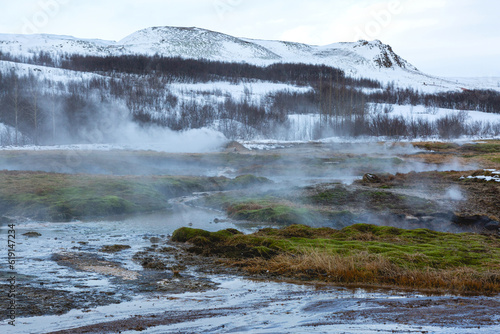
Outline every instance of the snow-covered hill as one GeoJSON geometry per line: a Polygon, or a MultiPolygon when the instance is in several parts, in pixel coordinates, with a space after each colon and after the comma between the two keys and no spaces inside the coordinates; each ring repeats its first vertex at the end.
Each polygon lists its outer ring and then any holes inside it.
{"type": "Polygon", "coordinates": [[[97,55],[124,55],[137,54],[152,55],[156,54],[167,56],[237,62],[243,62],[260,65],[268,65],[277,62],[323,64],[343,69],[348,76],[372,78],[386,83],[393,81],[398,87],[412,87],[428,93],[442,91],[479,88],[500,90],[497,83],[468,82],[439,78],[422,73],[414,66],[395,53],[390,46],[378,41],[361,41],[350,43],[336,43],[324,46],[316,46],[290,42],[258,40],[234,37],[229,35],[199,28],[163,27],[152,27],[135,32],[118,42],[98,40],[80,39],[74,37],[42,34],[38,35],[18,35],[0,34],[0,52],[7,53],[17,56],[32,56],[43,51],[57,57],[66,54],[97,55]]]}
{"type": "Polygon", "coordinates": [[[265,63],[269,63],[282,60],[280,56],[265,48],[257,44],[249,42],[224,34],[198,28],[154,27],[136,32],[126,37],[117,44],[123,47],[124,52],[143,54],[158,54],[168,56],[178,56],[186,58],[193,58],[197,59],[201,58],[225,61],[241,61],[265,63]]]}
{"type": "Polygon", "coordinates": [[[109,55],[115,44],[115,42],[94,39],[90,40],[86,39],[80,39],[70,36],[43,34],[24,35],[18,34],[0,34],[0,52],[7,53],[17,56],[31,56],[37,54],[41,51],[47,52],[54,56],[58,56],[63,54],[102,55],[109,55]]]}
{"type": "MultiPolygon", "coordinates": [[[[393,136],[410,139],[437,136],[498,136],[500,132],[499,112],[497,95],[486,92],[468,92],[473,89],[492,89],[500,91],[499,78],[460,79],[434,77],[423,73],[380,41],[363,41],[316,46],[298,43],[240,38],[198,28],[156,27],[138,31],[117,42],[56,35],[14,35],[0,34],[0,84],[7,88],[0,92],[0,146],[15,143],[79,143],[84,142],[123,143],[122,137],[146,143],[170,141],[160,134],[168,128],[192,134],[191,129],[208,128],[209,134],[220,133],[231,139],[252,139],[307,140],[331,136],[393,136]],[[360,84],[355,80],[342,80],[322,90],[315,88],[316,73],[304,82],[295,82],[288,71],[280,82],[271,76],[213,75],[206,78],[189,73],[184,76],[161,71],[129,72],[121,69],[123,59],[116,59],[116,68],[65,66],[67,55],[87,56],[158,55],[183,58],[245,63],[263,66],[282,63],[322,64],[342,69],[348,77],[367,78],[393,84],[380,87],[360,84]],[[14,115],[20,109],[21,120],[16,138],[14,115]],[[452,122],[460,131],[448,134],[442,131],[452,122]],[[442,94],[431,96],[422,93],[447,92],[466,92],[462,94],[442,94]],[[151,125],[147,134],[138,123],[151,125]],[[393,128],[396,123],[398,133],[384,131],[393,128]],[[415,130],[416,125],[424,130],[415,130]]],[[[222,68],[261,72],[249,66],[228,64],[222,68]]],[[[293,68],[300,71],[307,66],[276,66],[271,71],[293,68]]]]}

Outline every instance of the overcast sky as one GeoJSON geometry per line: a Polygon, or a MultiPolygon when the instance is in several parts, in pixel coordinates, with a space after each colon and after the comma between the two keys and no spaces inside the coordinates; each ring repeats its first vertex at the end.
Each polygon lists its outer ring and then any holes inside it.
{"type": "Polygon", "coordinates": [[[84,38],[97,38],[117,41],[137,30],[153,26],[196,26],[240,37],[293,41],[319,45],[362,39],[378,39],[392,46],[395,52],[426,73],[444,76],[465,76],[500,77],[500,1],[494,0],[282,0],[15,0],[0,0],[0,33],[46,33],[68,35],[84,38]]]}

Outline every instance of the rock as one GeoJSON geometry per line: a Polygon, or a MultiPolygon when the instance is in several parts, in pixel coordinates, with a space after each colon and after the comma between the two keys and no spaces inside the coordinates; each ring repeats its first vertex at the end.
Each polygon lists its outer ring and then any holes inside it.
{"type": "Polygon", "coordinates": [[[43,234],[37,233],[39,232],[29,231],[31,232],[27,232],[21,235],[23,235],[29,237],[39,237],[43,234]]]}
{"type": "Polygon", "coordinates": [[[383,181],[377,175],[369,173],[365,173],[363,177],[363,182],[368,183],[380,183],[383,181]]]}
{"type": "Polygon", "coordinates": [[[113,245],[106,245],[102,247],[99,251],[103,252],[112,253],[118,252],[123,250],[131,248],[131,246],[127,245],[120,245],[117,244],[113,245]]]}
{"type": "Polygon", "coordinates": [[[249,151],[248,149],[241,144],[236,141],[231,141],[226,145],[225,150],[227,152],[233,152],[235,153],[240,152],[244,152],[249,151]]]}
{"type": "Polygon", "coordinates": [[[152,237],[149,239],[151,243],[155,244],[156,243],[160,243],[161,239],[157,237],[152,237]]]}
{"type": "Polygon", "coordinates": [[[453,223],[462,226],[466,226],[472,228],[477,231],[496,231],[500,229],[500,222],[496,221],[485,215],[479,215],[463,216],[455,215],[452,220],[453,223]]]}
{"type": "Polygon", "coordinates": [[[458,215],[454,215],[452,218],[452,222],[458,225],[465,226],[475,226],[477,227],[484,226],[491,221],[492,221],[489,217],[482,215],[462,216],[458,215]]]}
{"type": "Polygon", "coordinates": [[[499,229],[500,227],[500,222],[496,221],[491,221],[485,225],[484,228],[487,230],[491,231],[495,231],[499,229]]]}
{"type": "Polygon", "coordinates": [[[156,257],[152,256],[147,256],[142,259],[141,264],[143,268],[148,269],[159,270],[163,270],[167,269],[167,267],[165,263],[160,259],[156,257]]]}

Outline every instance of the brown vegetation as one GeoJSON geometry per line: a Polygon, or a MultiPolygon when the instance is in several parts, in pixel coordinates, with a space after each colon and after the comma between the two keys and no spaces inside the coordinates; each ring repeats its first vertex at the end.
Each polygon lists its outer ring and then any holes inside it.
{"type": "MultiPolygon", "coordinates": [[[[360,284],[365,285],[394,286],[414,289],[461,293],[482,293],[487,294],[500,292],[500,274],[498,270],[489,272],[481,272],[465,267],[445,269],[433,269],[429,268],[425,271],[400,267],[392,263],[386,258],[380,255],[363,252],[353,255],[345,256],[309,249],[298,255],[290,254],[280,254],[270,259],[260,257],[237,262],[237,265],[252,274],[259,274],[265,272],[269,275],[309,280],[313,279],[336,283],[360,284]]],[[[408,255],[408,259],[424,256],[416,253],[408,255]]]]}
{"type": "Polygon", "coordinates": [[[190,251],[198,254],[221,257],[226,265],[238,267],[251,274],[266,277],[311,280],[334,283],[399,287],[445,293],[468,294],[495,294],[500,292],[500,240],[498,236],[467,233],[458,234],[437,232],[424,229],[406,230],[397,228],[362,224],[358,224],[338,230],[329,228],[312,228],[302,225],[293,225],[280,229],[266,228],[252,234],[244,235],[235,230],[224,230],[215,232],[186,228],[176,229],[171,240],[178,242],[186,242],[192,245],[190,251]]]}

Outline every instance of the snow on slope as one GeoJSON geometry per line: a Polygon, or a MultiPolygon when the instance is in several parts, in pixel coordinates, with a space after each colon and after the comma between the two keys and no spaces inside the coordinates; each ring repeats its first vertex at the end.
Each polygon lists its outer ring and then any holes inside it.
{"type": "MultiPolygon", "coordinates": [[[[118,42],[98,40],[80,39],[68,36],[48,35],[16,35],[0,34],[0,52],[29,56],[44,50],[55,56],[63,54],[101,55],[118,55],[139,54],[152,55],[157,54],[165,56],[243,62],[259,65],[268,65],[276,62],[322,64],[336,67],[344,70],[348,76],[372,78],[386,83],[393,81],[398,87],[411,87],[429,93],[452,90],[475,89],[477,81],[451,80],[426,75],[397,55],[390,46],[377,41],[361,41],[350,43],[336,43],[324,46],[316,46],[290,42],[257,40],[233,37],[229,35],[199,28],[163,27],[152,27],[135,32],[118,42]]],[[[496,82],[491,84],[482,83],[479,88],[500,90],[496,82]]]]}
{"type": "Polygon", "coordinates": [[[121,40],[118,44],[131,53],[145,54],[159,54],[169,56],[178,56],[186,58],[201,58],[225,61],[233,61],[242,62],[251,59],[271,60],[275,61],[280,59],[280,57],[267,49],[228,35],[198,28],[158,27],[153,27],[136,32],[121,40]]]}
{"type": "MultiPolygon", "coordinates": [[[[396,54],[391,47],[377,40],[369,42],[365,41],[338,43],[322,46],[312,46],[304,44],[278,41],[247,40],[260,45],[280,55],[282,62],[298,62],[316,64],[323,64],[344,70],[348,76],[370,78],[386,83],[394,82],[397,87],[418,89],[422,92],[431,93],[453,90],[459,91],[463,88],[472,89],[476,88],[475,83],[464,83],[460,81],[445,79],[425,74],[421,72],[414,66],[396,54]]],[[[490,88],[494,89],[495,85],[482,85],[483,89],[490,88]]]]}
{"type": "Polygon", "coordinates": [[[29,56],[37,54],[41,51],[48,52],[53,55],[60,55],[65,53],[70,54],[81,54],[86,55],[90,54],[97,55],[108,55],[113,48],[115,42],[95,39],[80,39],[70,36],[43,34],[24,35],[20,34],[0,34],[0,51],[6,53],[10,53],[17,56],[29,56]]]}
{"type": "Polygon", "coordinates": [[[258,81],[235,84],[230,82],[218,81],[219,82],[197,83],[173,83],[167,87],[178,96],[190,99],[194,96],[205,98],[209,98],[218,97],[218,102],[224,102],[225,98],[230,96],[233,100],[240,101],[247,99],[250,104],[259,106],[267,94],[284,91],[305,93],[313,88],[307,87],[300,87],[286,84],[258,81]],[[186,92],[192,92],[187,95],[186,92]]]}
{"type": "Polygon", "coordinates": [[[23,76],[34,75],[39,80],[45,80],[53,82],[66,84],[70,82],[75,82],[80,83],[87,82],[94,78],[108,78],[94,73],[82,72],[35,65],[5,61],[0,61],[0,74],[4,73],[8,73],[13,70],[19,76],[23,76]]]}
{"type": "Polygon", "coordinates": [[[453,81],[459,83],[465,83],[468,85],[478,87],[478,89],[489,89],[500,90],[500,77],[490,76],[486,77],[466,77],[448,78],[448,80],[453,81]]]}
{"type": "Polygon", "coordinates": [[[178,56],[188,58],[200,58],[224,61],[245,62],[258,65],[268,65],[276,62],[322,64],[339,68],[344,70],[348,76],[372,78],[386,83],[394,81],[397,86],[404,87],[413,87],[425,92],[433,93],[438,91],[459,90],[463,87],[470,89],[474,87],[426,75],[418,71],[418,69],[397,55],[390,46],[377,40],[372,42],[362,41],[351,43],[336,43],[324,46],[316,46],[290,42],[258,40],[242,38],[237,38],[224,34],[198,28],[153,27],[141,30],[132,34],[117,43],[130,52],[141,54],[159,54],[167,56],[178,56]]]}

